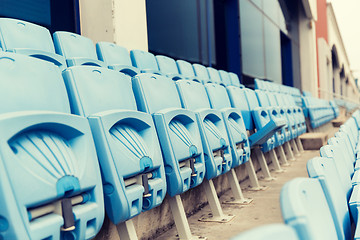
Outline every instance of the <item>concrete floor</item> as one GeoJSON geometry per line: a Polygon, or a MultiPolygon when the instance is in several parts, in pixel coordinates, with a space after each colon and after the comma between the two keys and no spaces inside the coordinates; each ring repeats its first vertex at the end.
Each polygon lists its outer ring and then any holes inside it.
{"type": "MultiPolygon", "coordinates": [[[[198,212],[188,218],[191,230],[194,235],[205,237],[210,240],[228,239],[242,232],[255,227],[266,224],[283,222],[281,214],[279,199],[281,189],[284,184],[290,180],[297,177],[307,177],[306,164],[308,160],[319,155],[319,150],[315,151],[305,151],[302,155],[297,157],[295,161],[290,162],[290,166],[283,167],[286,171],[282,173],[277,173],[273,171],[271,173],[276,179],[272,181],[264,181],[260,180],[260,184],[270,187],[264,191],[252,191],[244,187],[249,185],[248,181],[241,182],[242,189],[245,197],[253,199],[253,202],[245,206],[222,204],[222,207],[225,214],[234,214],[236,217],[231,221],[227,223],[217,223],[203,222],[197,221],[200,217],[211,213],[208,204],[198,212]]],[[[159,240],[177,239],[176,235],[177,233],[175,226],[154,239],[159,240]]],[[[230,189],[220,197],[220,201],[222,202],[232,196],[230,189]]],[[[327,132],[330,138],[339,129],[337,128],[330,128],[327,132]]]]}

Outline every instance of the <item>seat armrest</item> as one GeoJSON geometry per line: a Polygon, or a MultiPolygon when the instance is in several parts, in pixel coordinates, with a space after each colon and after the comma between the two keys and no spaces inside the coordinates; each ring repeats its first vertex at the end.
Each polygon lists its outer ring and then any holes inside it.
{"type": "Polygon", "coordinates": [[[107,68],[106,64],[103,62],[99,60],[92,59],[79,57],[75,57],[77,58],[72,58],[66,59],[66,62],[68,67],[75,66],[85,65],[92,66],[102,67],[107,68]]]}
{"type": "Polygon", "coordinates": [[[39,50],[28,49],[22,48],[18,48],[13,50],[16,54],[17,53],[30,56],[41,59],[46,61],[51,62],[57,66],[58,66],[61,71],[65,69],[66,67],[66,62],[64,57],[58,54],[54,53],[47,52],[39,50]]]}
{"type": "Polygon", "coordinates": [[[264,143],[278,131],[281,130],[282,127],[286,125],[285,122],[285,121],[280,124],[272,120],[270,120],[267,124],[249,137],[250,146],[252,147],[256,145],[260,145],[264,143]]]}
{"type": "Polygon", "coordinates": [[[143,69],[139,71],[142,73],[148,73],[160,75],[164,75],[159,71],[157,70],[147,69],[143,69]]]}
{"type": "Polygon", "coordinates": [[[186,79],[185,78],[178,74],[169,74],[165,75],[169,78],[170,78],[175,81],[182,79],[186,79]]]}
{"type": "Polygon", "coordinates": [[[108,67],[108,68],[116,71],[121,72],[132,77],[133,77],[141,72],[140,71],[138,68],[132,66],[120,65],[111,65],[109,66],[108,67]]]}

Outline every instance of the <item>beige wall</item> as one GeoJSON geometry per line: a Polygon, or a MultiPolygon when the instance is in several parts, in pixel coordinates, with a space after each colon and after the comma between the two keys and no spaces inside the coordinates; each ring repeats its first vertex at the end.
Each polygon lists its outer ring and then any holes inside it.
{"type": "Polygon", "coordinates": [[[92,39],[94,43],[102,41],[114,42],[129,49],[139,49],[148,51],[147,32],[146,11],[145,0],[80,0],[80,12],[81,34],[92,39]]]}
{"type": "Polygon", "coordinates": [[[145,0],[114,0],[114,40],[117,44],[125,47],[129,49],[138,49],[148,51],[147,23],[146,16],[146,7],[145,0]]]}
{"type": "Polygon", "coordinates": [[[93,40],[95,43],[101,41],[106,41],[113,42],[114,36],[113,23],[112,10],[113,0],[80,0],[79,2],[80,16],[80,20],[81,34],[93,40]]]}

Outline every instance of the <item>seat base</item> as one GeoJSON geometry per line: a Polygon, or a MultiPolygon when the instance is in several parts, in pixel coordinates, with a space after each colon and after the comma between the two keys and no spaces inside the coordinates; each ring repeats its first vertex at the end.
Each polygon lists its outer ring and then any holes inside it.
{"type": "Polygon", "coordinates": [[[248,205],[253,202],[253,199],[251,198],[236,199],[233,197],[231,198],[229,199],[231,200],[226,200],[221,203],[225,204],[240,205],[248,205]]]}
{"type": "Polygon", "coordinates": [[[235,216],[231,214],[224,214],[221,216],[213,216],[212,213],[207,214],[209,215],[204,215],[199,218],[199,221],[204,222],[212,222],[227,223],[231,221],[235,216]]]}

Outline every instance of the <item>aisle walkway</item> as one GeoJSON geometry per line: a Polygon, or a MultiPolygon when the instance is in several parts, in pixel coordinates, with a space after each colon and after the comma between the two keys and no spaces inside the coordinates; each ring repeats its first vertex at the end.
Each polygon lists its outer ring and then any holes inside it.
{"type": "MultiPolygon", "coordinates": [[[[279,199],[281,189],[284,184],[291,179],[298,177],[307,177],[306,164],[308,160],[319,155],[319,150],[315,151],[306,151],[300,156],[296,158],[296,161],[292,162],[290,166],[284,167],[286,171],[282,173],[278,173],[272,172],[272,175],[276,177],[276,180],[268,182],[260,180],[261,185],[265,185],[269,187],[266,191],[251,191],[244,188],[250,184],[246,181],[241,183],[244,195],[249,198],[254,198],[253,202],[249,205],[245,206],[240,206],[221,204],[225,213],[237,215],[230,223],[207,223],[198,221],[199,218],[204,215],[210,213],[210,210],[208,205],[195,214],[188,218],[192,233],[199,236],[206,236],[210,240],[228,239],[233,236],[243,231],[265,224],[283,222],[281,214],[279,199]]],[[[176,239],[176,229],[174,227],[154,239],[159,240],[176,239]]],[[[231,195],[231,191],[229,190],[219,198],[221,202],[225,199],[229,199],[231,195]]],[[[328,132],[330,138],[339,128],[335,128],[328,132]]]]}

